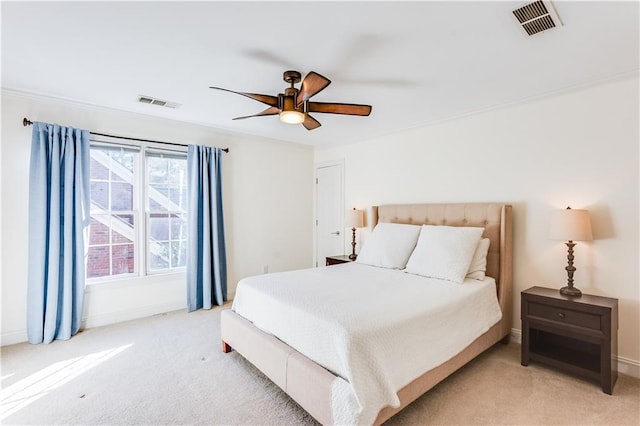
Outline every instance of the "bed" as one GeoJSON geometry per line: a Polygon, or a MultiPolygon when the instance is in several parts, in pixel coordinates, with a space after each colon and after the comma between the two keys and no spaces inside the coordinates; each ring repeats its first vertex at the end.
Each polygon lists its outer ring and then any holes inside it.
{"type": "MultiPolygon", "coordinates": [[[[482,238],[488,239],[489,247],[486,257],[486,278],[476,281],[465,279],[464,284],[449,284],[397,270],[354,263],[251,277],[239,283],[233,308],[221,313],[221,334],[223,352],[235,350],[258,368],[322,424],[381,424],[465,364],[499,341],[508,342],[511,326],[511,300],[512,220],[511,206],[497,203],[426,204],[372,206],[372,227],[378,224],[428,225],[433,230],[455,227],[464,228],[481,228],[482,238]],[[485,300],[499,311],[490,315],[474,329],[475,318],[460,320],[461,327],[468,323],[469,332],[463,328],[450,333],[458,316],[439,311],[439,301],[430,309],[438,312],[442,324],[424,328],[422,314],[409,304],[397,312],[385,305],[390,297],[379,297],[388,282],[393,282],[407,300],[419,300],[425,287],[433,289],[427,299],[450,300],[456,304],[454,311],[467,314],[469,303],[485,300]],[[346,308],[341,301],[362,295],[358,312],[346,308]],[[354,334],[345,334],[341,327],[354,328],[354,334]],[[418,356],[428,347],[429,357],[418,356]],[[311,289],[316,292],[307,294],[303,287],[311,289]],[[398,356],[404,355],[403,362],[397,362],[398,356]],[[454,335],[462,340],[447,340],[454,335]],[[296,290],[296,283],[306,284],[296,290]]],[[[424,317],[431,325],[438,322],[424,317]]]]}

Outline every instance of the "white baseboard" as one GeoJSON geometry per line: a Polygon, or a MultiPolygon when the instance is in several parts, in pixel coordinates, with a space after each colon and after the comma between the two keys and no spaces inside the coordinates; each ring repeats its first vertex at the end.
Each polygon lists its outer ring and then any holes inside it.
{"type": "MultiPolygon", "coordinates": [[[[170,304],[151,305],[133,310],[123,310],[100,315],[88,316],[82,319],[81,326],[81,330],[91,328],[147,317],[158,314],[165,313],[186,308],[185,303],[168,303],[170,304]]],[[[14,331],[3,332],[0,337],[1,341],[0,345],[5,346],[24,342],[28,342],[27,329],[14,331]]]]}
{"type": "Polygon", "coordinates": [[[640,379],[640,362],[628,358],[617,356],[618,364],[618,372],[622,374],[640,379]]]}
{"type": "Polygon", "coordinates": [[[6,332],[3,332],[0,338],[1,339],[0,344],[1,346],[5,346],[25,342],[28,340],[27,333],[26,329],[23,330],[6,332]]]}
{"type": "MultiPolygon", "coordinates": [[[[640,362],[635,360],[630,359],[625,357],[618,356],[616,357],[618,364],[618,373],[622,374],[636,378],[640,378],[640,362]]],[[[517,329],[512,329],[510,335],[511,337],[511,341],[516,343],[521,344],[521,330],[517,329]]]]}
{"type": "Polygon", "coordinates": [[[91,328],[127,321],[147,317],[158,314],[165,313],[186,308],[185,302],[181,303],[171,303],[159,305],[151,305],[133,310],[126,310],[111,312],[107,314],[88,316],[81,321],[81,330],[91,328]]]}
{"type": "Polygon", "coordinates": [[[521,344],[521,330],[512,328],[511,331],[510,335],[511,341],[516,343],[521,344]]]}

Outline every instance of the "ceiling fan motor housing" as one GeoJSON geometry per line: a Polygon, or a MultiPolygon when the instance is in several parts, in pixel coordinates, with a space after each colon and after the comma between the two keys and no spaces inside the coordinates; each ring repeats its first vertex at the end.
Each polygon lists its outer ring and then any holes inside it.
{"type": "Polygon", "coordinates": [[[287,89],[284,94],[278,94],[278,108],[282,111],[294,111],[299,110],[297,111],[303,112],[303,105],[298,109],[296,105],[296,100],[297,88],[291,93],[289,93],[289,89],[287,89]]]}

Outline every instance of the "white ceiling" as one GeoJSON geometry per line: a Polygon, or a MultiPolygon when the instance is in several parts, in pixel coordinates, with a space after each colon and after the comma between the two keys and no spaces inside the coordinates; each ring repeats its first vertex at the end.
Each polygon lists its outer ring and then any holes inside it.
{"type": "MultiPolygon", "coordinates": [[[[318,146],[348,143],[482,111],[595,83],[637,74],[639,65],[639,2],[557,1],[553,3],[565,26],[529,37],[518,25],[511,11],[527,2],[59,2],[2,2],[2,87],[211,126],[217,128],[318,146]],[[286,125],[273,116],[231,121],[233,117],[257,113],[267,106],[244,97],[207,88],[214,85],[232,90],[276,95],[287,87],[281,75],[287,69],[318,72],[333,81],[331,85],[311,100],[369,104],[374,107],[369,117],[314,114],[323,126],[310,132],[301,125],[286,125]],[[183,104],[176,110],[136,102],[140,94],[183,104]]],[[[46,122],[48,117],[30,117],[46,122]]]]}

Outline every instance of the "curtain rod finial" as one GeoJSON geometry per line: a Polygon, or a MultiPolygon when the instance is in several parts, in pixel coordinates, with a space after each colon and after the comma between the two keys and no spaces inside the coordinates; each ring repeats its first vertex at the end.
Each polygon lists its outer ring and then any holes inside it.
{"type": "Polygon", "coordinates": [[[29,119],[25,118],[23,118],[23,126],[25,127],[33,124],[29,119]]]}

